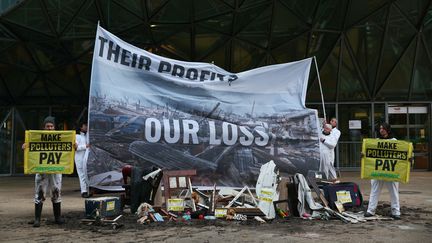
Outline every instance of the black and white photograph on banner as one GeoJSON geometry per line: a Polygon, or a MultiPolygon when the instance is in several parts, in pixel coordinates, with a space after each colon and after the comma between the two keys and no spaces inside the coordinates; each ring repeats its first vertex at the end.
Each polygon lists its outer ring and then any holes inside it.
{"type": "Polygon", "coordinates": [[[312,58],[294,62],[263,67],[236,74],[228,72],[212,64],[185,62],[162,57],[137,48],[119,39],[99,26],[97,34],[91,84],[89,114],[89,135],[92,146],[88,162],[88,174],[93,187],[104,189],[114,189],[116,183],[99,183],[93,178],[109,171],[119,171],[126,164],[177,170],[196,169],[200,171],[193,182],[198,185],[212,185],[231,186],[254,185],[261,166],[272,159],[280,169],[281,173],[306,173],[310,170],[317,170],[319,166],[319,145],[318,141],[319,123],[316,110],[305,108],[305,94],[312,58]],[[122,85],[118,85],[118,80],[122,80],[122,85]]]}

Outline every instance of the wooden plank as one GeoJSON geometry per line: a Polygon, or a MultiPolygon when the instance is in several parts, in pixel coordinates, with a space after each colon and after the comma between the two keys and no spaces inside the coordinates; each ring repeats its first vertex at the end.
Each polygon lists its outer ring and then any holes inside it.
{"type": "Polygon", "coordinates": [[[315,192],[320,199],[324,205],[324,206],[328,208],[329,207],[329,203],[328,202],[324,196],[321,192],[321,191],[316,183],[315,179],[313,178],[308,177],[306,178],[308,182],[313,188],[315,192]]]}

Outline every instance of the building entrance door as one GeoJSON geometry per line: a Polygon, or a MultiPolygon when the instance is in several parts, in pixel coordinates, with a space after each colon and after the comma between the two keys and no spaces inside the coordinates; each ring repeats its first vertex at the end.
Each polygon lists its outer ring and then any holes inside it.
{"type": "Polygon", "coordinates": [[[388,120],[392,127],[392,130],[395,134],[396,138],[413,142],[415,157],[414,169],[426,169],[430,168],[430,155],[431,151],[430,140],[430,107],[426,104],[413,104],[409,105],[403,104],[392,104],[387,107],[388,120]]]}

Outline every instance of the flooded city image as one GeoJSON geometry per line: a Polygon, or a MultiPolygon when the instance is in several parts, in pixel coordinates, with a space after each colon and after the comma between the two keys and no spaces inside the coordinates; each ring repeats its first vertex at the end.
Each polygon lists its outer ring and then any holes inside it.
{"type": "Polygon", "coordinates": [[[316,111],[307,109],[290,111],[276,114],[254,113],[255,103],[248,107],[250,111],[239,115],[230,111],[222,110],[220,104],[187,106],[168,100],[165,105],[150,103],[143,100],[133,100],[127,97],[115,98],[103,94],[91,96],[90,124],[90,140],[92,145],[88,163],[88,171],[91,183],[102,188],[109,188],[121,184],[121,168],[127,164],[144,168],[156,167],[169,170],[197,169],[197,175],[193,179],[194,185],[208,185],[232,186],[255,185],[261,165],[271,160],[275,162],[281,173],[305,173],[309,170],[317,170],[319,166],[318,124],[316,111]]]}

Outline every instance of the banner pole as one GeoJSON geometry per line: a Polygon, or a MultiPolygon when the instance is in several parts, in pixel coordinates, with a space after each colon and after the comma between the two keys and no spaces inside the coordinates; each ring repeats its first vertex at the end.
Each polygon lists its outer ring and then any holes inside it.
{"type": "Polygon", "coordinates": [[[318,68],[317,63],[316,56],[313,57],[316,69],[319,85],[321,97],[323,109],[324,119],[326,123],[327,121],[326,117],[325,104],[323,95],[321,82],[318,68]]]}

